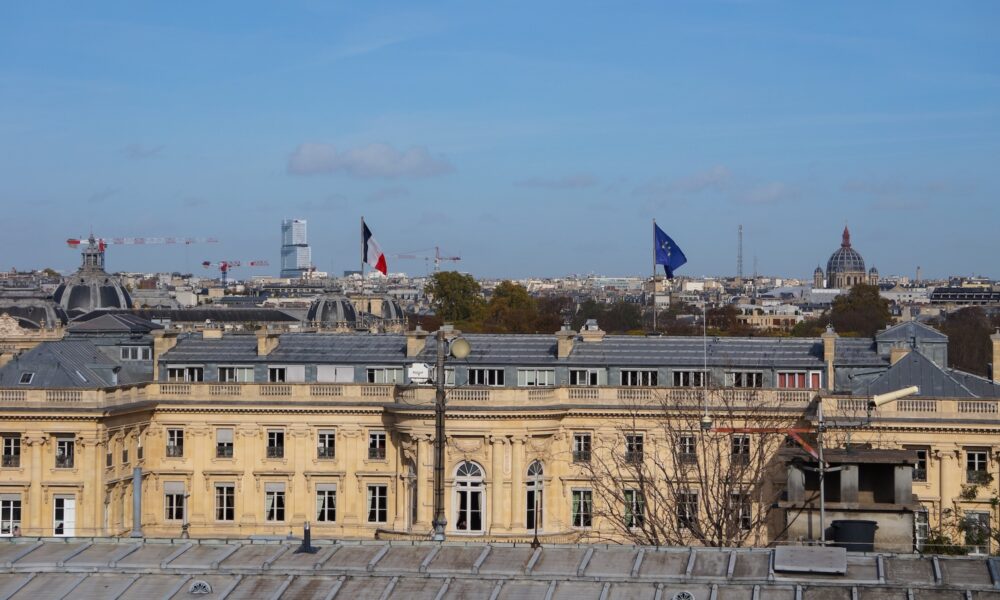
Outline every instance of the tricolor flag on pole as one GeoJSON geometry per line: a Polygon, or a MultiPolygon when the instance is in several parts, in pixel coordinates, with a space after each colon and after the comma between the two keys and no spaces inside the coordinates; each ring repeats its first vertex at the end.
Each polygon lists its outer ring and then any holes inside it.
{"type": "Polygon", "coordinates": [[[385,275],[387,275],[387,265],[385,255],[374,238],[370,230],[362,218],[362,227],[363,251],[362,258],[363,262],[385,275]]]}

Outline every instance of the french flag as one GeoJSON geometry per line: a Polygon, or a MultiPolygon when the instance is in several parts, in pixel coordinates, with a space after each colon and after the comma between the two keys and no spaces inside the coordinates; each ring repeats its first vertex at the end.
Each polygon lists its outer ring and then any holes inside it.
{"type": "Polygon", "coordinates": [[[387,275],[387,265],[385,255],[376,241],[366,223],[362,219],[363,235],[363,256],[364,262],[384,275],[387,275]]]}

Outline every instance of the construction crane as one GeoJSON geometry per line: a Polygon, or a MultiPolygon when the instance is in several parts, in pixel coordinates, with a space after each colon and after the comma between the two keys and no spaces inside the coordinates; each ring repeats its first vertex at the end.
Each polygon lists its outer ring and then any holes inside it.
{"type": "Polygon", "coordinates": [[[227,287],[228,279],[228,274],[231,269],[238,267],[245,266],[253,268],[256,267],[265,267],[270,265],[267,260],[254,260],[252,261],[206,261],[202,262],[202,266],[207,269],[210,268],[216,268],[220,270],[223,288],[227,287]]]}
{"type": "Polygon", "coordinates": [[[431,257],[429,253],[431,249],[418,250],[410,253],[393,255],[393,258],[400,259],[422,259],[428,262],[433,260],[434,264],[434,272],[440,271],[440,266],[441,262],[446,261],[456,262],[461,260],[461,256],[442,256],[439,247],[435,246],[433,249],[434,253],[431,257]]]}

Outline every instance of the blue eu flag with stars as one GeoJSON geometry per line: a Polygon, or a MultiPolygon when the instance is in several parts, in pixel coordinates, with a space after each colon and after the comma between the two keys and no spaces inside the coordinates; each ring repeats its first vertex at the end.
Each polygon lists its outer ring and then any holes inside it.
{"type": "Polygon", "coordinates": [[[655,264],[663,265],[668,279],[673,278],[675,270],[683,265],[688,261],[683,251],[676,244],[659,226],[654,223],[655,255],[655,264]]]}

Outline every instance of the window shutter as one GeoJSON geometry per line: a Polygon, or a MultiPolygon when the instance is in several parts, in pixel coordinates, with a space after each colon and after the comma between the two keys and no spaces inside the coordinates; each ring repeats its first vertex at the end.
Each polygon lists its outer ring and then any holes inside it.
{"type": "Polygon", "coordinates": [[[168,481],[164,483],[164,494],[185,494],[185,486],[184,482],[176,481],[168,481]]]}
{"type": "Polygon", "coordinates": [[[233,429],[229,428],[221,428],[217,430],[217,443],[233,443],[233,429]]]}

